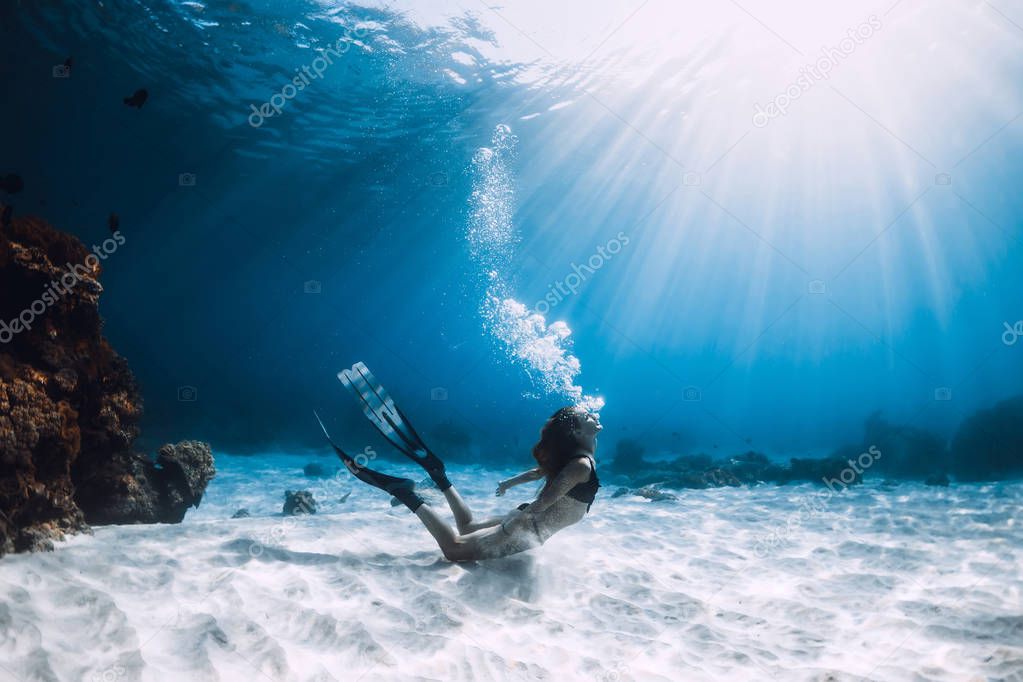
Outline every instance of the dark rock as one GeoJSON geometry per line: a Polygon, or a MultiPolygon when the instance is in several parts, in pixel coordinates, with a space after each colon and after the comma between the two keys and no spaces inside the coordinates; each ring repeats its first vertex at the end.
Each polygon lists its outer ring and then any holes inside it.
{"type": "Polygon", "coordinates": [[[725,483],[729,485],[747,484],[748,485],[775,480],[781,475],[781,468],[771,463],[767,456],[762,453],[748,451],[729,459],[722,468],[735,478],[736,483],[725,483]]]}
{"type": "Polygon", "coordinates": [[[677,496],[665,492],[654,486],[646,486],[632,489],[622,487],[617,489],[612,495],[612,498],[617,498],[629,495],[635,495],[653,501],[677,501],[677,496]]]}
{"type": "Polygon", "coordinates": [[[924,483],[929,486],[949,487],[950,483],[950,480],[948,476],[944,474],[932,474],[925,479],[924,483]]]}
{"type": "Polygon", "coordinates": [[[886,421],[881,417],[879,412],[875,412],[864,422],[864,445],[853,452],[835,453],[840,456],[847,455],[854,458],[863,450],[872,446],[877,448],[881,454],[870,469],[889,476],[918,479],[928,475],[945,471],[949,465],[949,452],[945,439],[925,430],[910,426],[893,424],[886,421]]]}
{"type": "Polygon", "coordinates": [[[289,491],[285,492],[285,502],[283,508],[283,514],[287,516],[306,514],[315,514],[317,509],[315,500],[311,492],[305,490],[299,491],[289,491]]]}
{"type": "Polygon", "coordinates": [[[160,450],[155,461],[139,453],[121,452],[81,474],[76,483],[75,499],[83,511],[87,522],[94,525],[144,523],[179,523],[189,507],[198,507],[207,484],[215,476],[214,461],[208,445],[197,441],[186,441],[175,445],[164,445],[160,450]]]}
{"type": "Polygon", "coordinates": [[[951,470],[958,480],[973,481],[996,480],[1023,476],[1023,396],[1017,396],[998,403],[992,408],[978,411],[965,420],[952,440],[951,455],[951,470]]]}
{"type": "Polygon", "coordinates": [[[625,438],[616,442],[615,456],[608,466],[608,470],[610,474],[630,475],[641,474],[651,466],[642,458],[645,450],[641,443],[632,439],[625,438]]]}
{"type": "Polygon", "coordinates": [[[862,483],[862,473],[847,460],[837,457],[825,458],[791,458],[789,469],[783,473],[784,480],[779,482],[807,482],[820,483],[836,491],[843,490],[849,486],[862,483]]]}
{"type": "Polygon", "coordinates": [[[241,508],[234,513],[231,517],[233,519],[248,518],[251,516],[249,511],[245,508],[241,508]]]}
{"type": "Polygon", "coordinates": [[[198,502],[200,480],[212,473],[212,458],[207,465],[191,461],[192,456],[173,451],[160,465],[130,449],[138,434],[142,402],[132,373],[102,335],[99,311],[101,261],[78,240],[35,218],[15,218],[0,230],[0,553],[48,548],[67,533],[88,531],[87,522],[102,523],[104,518],[125,522],[170,521],[179,516],[177,507],[198,502]],[[46,310],[28,315],[14,327],[9,323],[41,300],[46,310]]]}
{"type": "Polygon", "coordinates": [[[308,463],[303,468],[304,476],[315,478],[324,478],[334,476],[340,470],[339,467],[333,466],[329,466],[319,463],[308,463]]]}

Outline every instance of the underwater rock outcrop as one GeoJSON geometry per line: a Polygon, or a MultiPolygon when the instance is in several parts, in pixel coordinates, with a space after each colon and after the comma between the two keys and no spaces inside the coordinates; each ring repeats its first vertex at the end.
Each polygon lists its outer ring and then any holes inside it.
{"type": "Polygon", "coordinates": [[[144,455],[130,451],[117,452],[106,459],[82,466],[83,457],[74,467],[78,475],[73,477],[75,486],[75,500],[84,513],[87,522],[94,525],[145,523],[180,523],[189,507],[198,507],[207,484],[215,474],[213,457],[208,444],[196,441],[186,441],[173,445],[165,445],[160,448],[155,461],[144,455]]]}
{"type": "Polygon", "coordinates": [[[214,469],[208,445],[190,442],[162,448],[156,462],[130,449],[138,434],[143,402],[129,367],[103,337],[99,310],[101,260],[124,241],[118,235],[90,251],[75,237],[58,231],[37,218],[16,218],[0,229],[0,553],[48,549],[67,533],[88,531],[88,524],[178,521],[189,504],[197,504],[214,469]]]}
{"type": "Polygon", "coordinates": [[[1017,396],[997,403],[993,408],[980,410],[964,420],[952,442],[951,451],[951,469],[957,479],[968,481],[996,480],[1023,476],[1023,396],[1017,396]]]}
{"type": "Polygon", "coordinates": [[[864,447],[875,446],[884,454],[876,462],[876,471],[894,477],[921,479],[931,476],[939,476],[949,470],[949,452],[946,440],[935,434],[916,427],[889,423],[881,417],[880,412],[875,412],[868,417],[864,424],[864,447]]]}
{"type": "Polygon", "coordinates": [[[847,486],[862,483],[862,469],[852,463],[854,459],[834,456],[820,459],[792,458],[788,466],[773,463],[762,453],[750,451],[728,458],[716,460],[705,454],[684,455],[671,460],[644,460],[631,450],[634,446],[628,445],[629,463],[624,466],[616,466],[613,461],[608,471],[628,479],[633,489],[622,489],[634,494],[643,489],[655,490],[661,487],[680,489],[700,489],[722,487],[733,487],[763,483],[784,484],[798,482],[810,482],[828,486],[847,486]],[[634,468],[637,461],[643,463],[642,471],[634,468]],[[623,475],[623,471],[634,473],[623,475]]]}
{"type": "Polygon", "coordinates": [[[644,459],[645,448],[636,440],[626,438],[618,441],[615,447],[615,455],[609,466],[610,473],[631,476],[645,471],[649,465],[644,459]]]}
{"type": "Polygon", "coordinates": [[[677,501],[678,497],[672,494],[661,491],[659,488],[652,486],[645,486],[645,487],[633,489],[623,488],[619,488],[612,494],[611,498],[616,498],[628,495],[632,495],[644,498],[654,502],[665,501],[677,501]]]}
{"type": "Polygon", "coordinates": [[[285,500],[282,511],[285,516],[290,516],[304,514],[315,514],[317,510],[317,504],[311,492],[305,490],[297,491],[289,490],[285,492],[285,500]]]}

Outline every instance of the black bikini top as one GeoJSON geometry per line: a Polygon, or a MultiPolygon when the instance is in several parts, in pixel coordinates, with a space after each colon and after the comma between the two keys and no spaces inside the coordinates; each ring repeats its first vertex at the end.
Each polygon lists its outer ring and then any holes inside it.
{"type": "Polygon", "coordinates": [[[592,468],[589,479],[572,487],[565,495],[583,503],[587,504],[587,513],[592,504],[600,486],[599,480],[596,474],[596,470],[595,463],[592,457],[586,456],[589,460],[592,468]]]}

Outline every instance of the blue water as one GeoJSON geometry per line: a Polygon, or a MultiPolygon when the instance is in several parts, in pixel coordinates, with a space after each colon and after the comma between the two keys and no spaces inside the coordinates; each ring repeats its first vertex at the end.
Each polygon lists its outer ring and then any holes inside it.
{"type": "Polygon", "coordinates": [[[420,429],[468,463],[522,460],[546,414],[583,396],[601,397],[605,452],[620,438],[640,438],[654,452],[759,450],[781,456],[824,453],[861,437],[863,419],[874,410],[949,438],[965,415],[1020,392],[1023,345],[1003,344],[1003,332],[1020,318],[1022,73],[1018,8],[944,2],[868,8],[798,3],[746,3],[686,12],[668,3],[408,3],[93,1],[41,1],[3,4],[4,171],[22,174],[26,189],[12,199],[18,214],[35,213],[92,244],[105,237],[107,214],[118,212],[127,244],[103,266],[105,333],[137,373],[146,402],[143,445],[189,437],[209,440],[219,452],[323,449],[311,410],[320,409],[353,449],[374,437],[333,376],[359,359],[374,369],[420,429]],[[765,127],[751,117],[821,54],[874,14],[881,27],[765,127]],[[559,286],[603,248],[618,249],[566,294],[559,286]],[[543,324],[508,325],[522,319],[505,301],[544,311],[543,324]],[[121,103],[139,87],[150,93],[141,110],[121,103]],[[276,94],[279,114],[251,119],[276,94]],[[68,56],[74,58],[67,79],[52,75],[68,56]],[[328,47],[337,53],[329,64],[316,61],[328,47]],[[301,90],[284,87],[309,72],[301,90]]]}

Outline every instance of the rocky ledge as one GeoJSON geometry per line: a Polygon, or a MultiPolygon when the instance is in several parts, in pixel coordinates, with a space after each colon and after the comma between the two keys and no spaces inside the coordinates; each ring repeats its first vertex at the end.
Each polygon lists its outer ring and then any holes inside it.
{"type": "MultiPolygon", "coordinates": [[[[77,238],[58,231],[37,218],[16,218],[0,228],[0,553],[49,549],[67,533],[88,532],[89,524],[179,522],[189,506],[197,506],[215,470],[209,446],[192,440],[162,447],[155,460],[131,448],[139,433],[142,400],[133,374],[103,336],[99,307],[101,263],[98,247],[90,252],[77,238]]],[[[116,244],[125,243],[116,232],[116,244]]]]}

